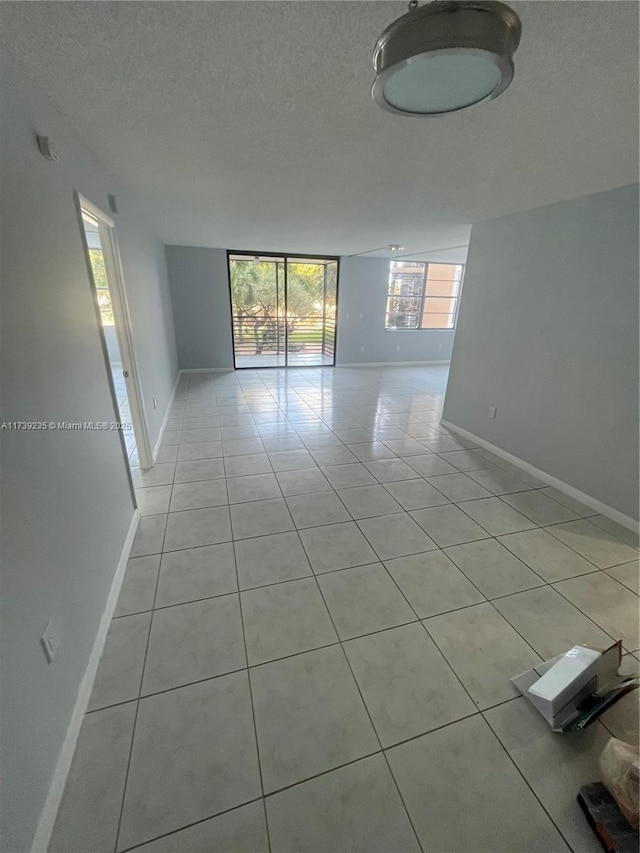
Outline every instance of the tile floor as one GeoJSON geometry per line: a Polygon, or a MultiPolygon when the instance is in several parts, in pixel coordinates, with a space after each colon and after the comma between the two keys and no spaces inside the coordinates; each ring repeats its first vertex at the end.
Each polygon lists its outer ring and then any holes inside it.
{"type": "Polygon", "coordinates": [[[245,851],[340,852],[598,851],[574,799],[579,785],[598,778],[597,758],[610,734],[637,741],[637,690],[584,733],[557,736],[511,687],[509,677],[577,642],[603,644],[621,636],[630,666],[638,667],[638,542],[632,534],[441,426],[445,367],[225,372],[182,376],[156,467],[147,472],[133,469],[142,516],[50,846],[51,853],[245,851]]]}
{"type": "MultiPolygon", "coordinates": [[[[111,368],[119,414],[119,421],[131,424],[131,415],[125,380],[122,371],[122,365],[118,362],[111,362],[111,368]]],[[[135,437],[132,426],[123,430],[123,432],[129,463],[132,467],[140,465],[135,437]]]]}

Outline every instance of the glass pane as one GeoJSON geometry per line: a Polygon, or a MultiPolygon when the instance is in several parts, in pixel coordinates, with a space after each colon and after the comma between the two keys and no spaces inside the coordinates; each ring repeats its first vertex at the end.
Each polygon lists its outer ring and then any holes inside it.
{"type": "Polygon", "coordinates": [[[425,300],[425,313],[453,313],[455,304],[455,300],[442,297],[430,297],[425,300]]]}
{"type": "Polygon", "coordinates": [[[395,260],[391,262],[391,267],[392,271],[402,274],[418,274],[423,275],[426,266],[426,262],[419,262],[408,260],[395,260]]]}
{"type": "Polygon", "coordinates": [[[441,280],[428,278],[426,284],[426,292],[427,296],[457,296],[460,284],[460,281],[450,280],[441,280]]]}
{"type": "Polygon", "coordinates": [[[415,314],[407,315],[400,314],[395,316],[393,325],[389,325],[388,328],[397,329],[417,329],[419,317],[415,314]]]}
{"type": "MultiPolygon", "coordinates": [[[[114,326],[114,317],[110,294],[108,288],[95,288],[103,326],[114,326]]],[[[96,271],[94,267],[94,275],[95,277],[96,271]]]]}
{"type": "Polygon", "coordinates": [[[417,298],[399,297],[388,297],[388,312],[392,311],[396,313],[419,313],[421,308],[421,299],[417,298]]]}
{"type": "Polygon", "coordinates": [[[390,280],[389,287],[389,295],[422,297],[424,283],[422,278],[418,279],[407,277],[394,277],[390,280]]]}
{"type": "Polygon", "coordinates": [[[284,271],[282,258],[233,256],[229,262],[231,289],[235,363],[237,367],[281,366],[285,365],[287,325],[284,307],[284,271]]]}
{"type": "Polygon", "coordinates": [[[443,314],[432,314],[424,312],[422,328],[427,329],[453,329],[453,320],[451,315],[443,314]]]}
{"type": "Polygon", "coordinates": [[[428,268],[427,279],[447,280],[449,281],[456,280],[456,270],[460,268],[458,265],[450,264],[446,264],[430,263],[428,268]]]}
{"type": "Polygon", "coordinates": [[[329,259],[280,256],[255,256],[241,253],[229,255],[229,274],[231,288],[235,367],[265,367],[293,365],[334,365],[334,353],[337,291],[337,261],[329,259]]]}
{"type": "Polygon", "coordinates": [[[420,300],[398,300],[394,298],[389,298],[387,304],[387,311],[385,321],[385,327],[388,329],[410,329],[418,327],[419,319],[419,304],[420,300]],[[401,302],[413,302],[419,303],[414,310],[405,310],[396,303],[401,302]]]}
{"type": "Polygon", "coordinates": [[[417,262],[407,261],[392,261],[390,264],[389,287],[388,291],[389,295],[408,296],[421,297],[424,289],[424,277],[426,264],[417,262]]]}
{"type": "Polygon", "coordinates": [[[289,366],[333,364],[333,334],[327,339],[325,318],[334,319],[336,290],[335,281],[336,263],[328,264],[322,259],[289,258],[287,262],[287,309],[286,314],[288,334],[287,354],[289,366]]]}
{"type": "Polygon", "coordinates": [[[453,328],[454,324],[457,299],[453,298],[439,298],[427,297],[425,300],[424,310],[422,320],[422,328],[453,328]]]}
{"type": "MultiPolygon", "coordinates": [[[[103,326],[114,326],[114,318],[106,273],[103,253],[101,248],[89,247],[89,259],[91,264],[101,318],[103,326]]],[[[98,236],[96,231],[95,236],[97,241],[98,236]]]]}
{"type": "Polygon", "coordinates": [[[429,264],[427,276],[426,294],[433,296],[458,296],[462,277],[463,265],[447,264],[429,264]]]}
{"type": "Polygon", "coordinates": [[[325,284],[326,282],[324,302],[325,312],[323,328],[323,345],[322,349],[323,363],[328,364],[334,364],[335,358],[335,337],[337,302],[337,279],[338,277],[337,262],[333,261],[325,264],[325,284]]]}

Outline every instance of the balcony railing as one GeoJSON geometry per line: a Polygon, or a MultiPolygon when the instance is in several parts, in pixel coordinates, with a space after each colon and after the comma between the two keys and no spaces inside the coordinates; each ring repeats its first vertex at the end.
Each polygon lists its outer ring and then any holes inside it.
{"type": "Polygon", "coordinates": [[[307,354],[318,353],[333,359],[335,340],[335,316],[333,312],[325,317],[314,315],[303,316],[292,319],[276,318],[267,314],[255,315],[232,315],[234,343],[234,349],[237,356],[248,355],[269,355],[291,353],[303,353],[307,354]]]}

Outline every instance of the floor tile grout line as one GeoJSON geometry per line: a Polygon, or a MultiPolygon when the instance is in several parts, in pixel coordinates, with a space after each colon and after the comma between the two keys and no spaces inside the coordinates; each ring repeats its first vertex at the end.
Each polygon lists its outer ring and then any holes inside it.
{"type": "MultiPolygon", "coordinates": [[[[600,528],[603,532],[612,537],[622,544],[624,544],[633,549],[640,550],[640,535],[637,531],[632,531],[624,527],[617,522],[613,522],[635,536],[638,544],[634,545],[631,545],[623,539],[600,525],[596,521],[592,520],[597,517],[601,517],[607,519],[607,517],[599,513],[586,517],[585,520],[587,520],[591,523],[600,528]]],[[[613,521],[611,518],[607,520],[613,521]]]]}
{"type": "MultiPolygon", "coordinates": [[[[550,584],[554,590],[558,594],[573,607],[594,625],[609,637],[613,641],[617,640],[610,633],[596,622],[589,614],[585,612],[565,594],[560,590],[556,588],[555,584],[563,583],[563,581],[554,582],[554,584],[550,584]]],[[[575,580],[581,577],[590,576],[596,573],[594,572],[587,574],[574,579],[566,579],[569,580],[575,580]]],[[[622,589],[627,589],[622,586],[621,584],[622,589]]]]}
{"type": "MultiPolygon", "coordinates": [[[[331,487],[331,489],[320,492],[310,493],[310,495],[302,495],[288,496],[291,498],[301,498],[308,497],[311,495],[326,495],[332,493],[336,497],[343,508],[348,514],[349,518],[334,522],[332,523],[346,523],[349,521],[355,521],[355,520],[348,509],[338,496],[336,490],[331,487]]],[[[304,530],[311,529],[315,527],[324,526],[323,524],[310,526],[299,527],[296,523],[293,517],[293,512],[289,506],[288,499],[283,495],[296,530],[304,530]]]]}
{"type": "MultiPolygon", "coordinates": [[[[549,528],[556,527],[576,521],[589,520],[592,516],[585,516],[560,522],[554,522],[547,524],[541,524],[513,507],[506,501],[503,500],[506,494],[511,494],[526,493],[532,491],[539,491],[542,489],[533,487],[531,489],[523,490],[523,492],[507,493],[501,495],[493,494],[479,498],[466,498],[457,502],[452,500],[443,494],[446,503],[409,509],[405,508],[400,504],[403,511],[408,512],[414,512],[423,509],[429,509],[433,506],[442,506],[451,504],[456,506],[464,512],[465,510],[458,504],[480,500],[484,500],[488,497],[494,497],[500,500],[512,509],[527,518],[534,526],[523,531],[514,531],[507,533],[492,534],[484,528],[487,533],[493,538],[500,536],[512,535],[513,533],[524,532],[528,530],[542,529],[547,531],[563,545],[568,548],[594,566],[596,570],[604,570],[613,568],[634,561],[625,560],[621,563],[617,563],[611,566],[601,567],[597,565],[590,559],[573,548],[573,547],[557,537],[553,533],[549,528]]],[[[174,485],[188,485],[192,483],[214,481],[225,479],[239,479],[245,476],[258,476],[254,474],[238,475],[234,477],[209,477],[202,480],[192,480],[176,482],[174,472],[174,480],[172,484],[157,484],[146,486],[144,484],[138,488],[159,488],[163,486],[174,485]]],[[[436,476],[450,476],[448,475],[432,475],[425,477],[416,472],[419,475],[415,478],[408,478],[401,480],[383,481],[377,480],[378,485],[381,485],[388,492],[387,486],[393,483],[405,482],[407,480],[420,480],[425,482],[429,485],[434,485],[428,481],[436,476]]],[[[603,528],[601,528],[605,534],[613,539],[618,543],[625,545],[627,544],[603,528]]],[[[341,489],[337,489],[329,482],[331,488],[336,492],[353,488],[361,488],[364,486],[346,486],[341,489]]],[[[297,470],[307,470],[305,469],[288,469],[284,471],[277,472],[272,469],[271,473],[275,474],[277,479],[277,473],[286,473],[297,470]]],[[[192,507],[194,508],[179,510],[169,510],[173,512],[191,511],[194,509],[201,509],[210,507],[192,507]]],[[[224,458],[237,459],[243,456],[235,456],[233,457],[212,457],[215,459],[221,458],[224,463],[224,458]]],[[[159,512],[157,513],[148,513],[143,517],[148,517],[151,515],[161,515],[166,513],[159,512]]],[[[471,516],[468,517],[482,528],[483,527],[471,516]]],[[[215,504],[211,506],[233,505],[232,504],[215,504]]],[[[304,492],[298,494],[312,494],[316,492],[304,492]]],[[[208,460],[187,460],[190,461],[209,461],[208,460]]],[[[402,461],[406,461],[399,457],[395,457],[402,461]]],[[[336,463],[339,464],[354,464],[352,463],[336,463]]],[[[366,463],[359,462],[365,466],[366,468],[366,463]]],[[[236,502],[239,503],[244,503],[249,501],[236,502]]],[[[321,468],[316,462],[316,467],[321,468]]],[[[177,465],[179,463],[168,463],[177,465]]],[[[377,517],[375,516],[364,516],[367,517],[377,517]]],[[[293,451],[283,451],[287,453],[293,451]]],[[[393,493],[389,492],[393,498],[393,493]]],[[[626,546],[632,548],[634,546],[626,546]]],[[[287,497],[292,497],[292,494],[287,497]]]]}
{"type": "MultiPolygon", "coordinates": [[[[597,566],[593,561],[593,560],[576,550],[575,548],[558,537],[550,530],[550,528],[572,523],[575,521],[589,521],[589,517],[582,517],[584,518],[575,519],[571,521],[552,524],[545,527],[541,527],[538,529],[543,529],[556,539],[559,542],[585,560],[593,565],[596,569],[603,570],[610,568],[614,568],[619,565],[624,565],[626,561],[613,566],[601,567],[597,566]]],[[[616,544],[625,544],[620,540],[616,540],[616,544]]],[[[603,530],[603,533],[612,536],[607,531],[603,530]]]]}
{"type": "MultiPolygon", "coordinates": [[[[629,563],[621,564],[617,566],[599,570],[599,571],[604,573],[608,575],[611,579],[615,581],[626,590],[631,592],[638,597],[640,597],[640,594],[635,592],[635,590],[628,586],[622,581],[610,574],[611,569],[618,568],[621,566],[627,565],[635,561],[629,561],[629,563]]],[[[637,565],[640,560],[635,562],[637,565]]],[[[595,574],[593,573],[586,573],[589,574],[595,574]]],[[[571,579],[570,577],[565,580],[571,579]]]]}
{"type": "MultiPolygon", "coordinates": [[[[494,609],[510,626],[533,651],[541,658],[541,662],[544,662],[545,656],[535,648],[532,644],[521,632],[518,628],[509,621],[508,617],[503,614],[494,605],[494,609]]],[[[613,637],[593,620],[581,611],[571,602],[564,595],[563,598],[584,616],[597,628],[607,635],[613,641],[613,637]]],[[[505,596],[496,600],[502,600],[510,596],[505,596]]],[[[493,599],[492,601],[487,602],[493,606],[493,599]]],[[[546,585],[552,587],[551,583],[546,585]]],[[[541,587],[537,587],[533,589],[538,589],[541,587]]]]}
{"type": "Polygon", "coordinates": [[[478,716],[483,712],[474,704],[474,710],[471,712],[448,722],[442,724],[394,742],[383,748],[382,752],[386,752],[428,736],[434,733],[453,726],[461,722],[478,716]]]}
{"type": "Polygon", "coordinates": [[[488,601],[504,598],[534,589],[537,589],[544,585],[550,585],[550,583],[532,567],[514,553],[495,536],[491,536],[490,539],[475,540],[451,546],[446,546],[442,550],[445,555],[467,579],[488,601]],[[471,545],[479,543],[485,543],[488,541],[492,541],[503,547],[512,556],[526,568],[539,578],[541,583],[534,586],[501,595],[489,597],[481,590],[464,569],[455,559],[455,555],[448,554],[445,549],[455,548],[464,545],[471,545]]]}
{"type": "MultiPolygon", "coordinates": [[[[148,653],[153,623],[153,610],[149,622],[143,659],[143,663],[138,686],[138,694],[135,700],[136,703],[126,768],[125,773],[117,825],[114,842],[114,853],[118,850],[118,844],[120,837],[130,771],[137,724],[140,707],[142,687],[145,673],[148,653]]],[[[159,582],[162,557],[158,566],[155,588],[153,604],[155,604],[159,582]]],[[[166,521],[163,536],[163,546],[166,533],[166,521]]]]}
{"type": "MultiPolygon", "coordinates": [[[[549,580],[542,575],[538,569],[530,565],[510,547],[508,543],[501,540],[511,536],[531,533],[535,531],[543,531],[544,528],[539,527],[510,534],[501,534],[494,538],[516,558],[541,578],[549,585],[571,579],[603,570],[596,567],[590,561],[586,560],[593,567],[592,571],[586,572],[576,575],[572,575],[566,578],[562,578],[555,580],[549,580]]],[[[579,557],[583,557],[575,551],[574,553],[579,557]]],[[[560,543],[561,545],[565,543],[560,543]]]]}
{"type": "MultiPolygon", "coordinates": [[[[461,501],[454,505],[468,517],[469,519],[486,532],[488,537],[493,538],[497,538],[498,535],[511,535],[506,533],[495,534],[488,530],[487,527],[482,525],[467,512],[460,504],[468,502],[466,501],[461,501]]],[[[524,532],[529,529],[538,529],[538,525],[534,525],[534,528],[526,528],[525,531],[512,531],[513,533],[524,532]]],[[[485,500],[488,498],[477,499],[480,500],[485,500]]],[[[495,499],[502,500],[496,496],[495,499]]],[[[505,502],[501,502],[507,506],[508,506],[505,502]]]]}
{"type": "Polygon", "coordinates": [[[162,839],[170,837],[178,833],[207,822],[227,815],[240,809],[258,802],[264,801],[264,797],[260,796],[239,804],[223,811],[211,814],[194,822],[179,827],[157,836],[146,839],[130,847],[123,848],[119,853],[130,853],[130,852],[162,839]]]}
{"type": "MultiPolygon", "coordinates": [[[[510,506],[538,527],[552,526],[558,524],[564,524],[583,519],[580,517],[568,519],[563,521],[540,522],[534,519],[523,510],[511,504],[506,498],[513,497],[514,495],[527,494],[535,492],[542,492],[542,488],[538,487],[527,490],[505,493],[501,495],[496,495],[496,497],[500,497],[508,506],[510,506]]],[[[541,495],[548,500],[553,500],[545,495],[541,495]]]]}
{"type": "Polygon", "coordinates": [[[238,590],[238,601],[243,639],[246,667],[246,674],[251,708],[254,737],[262,798],[263,811],[264,815],[268,849],[269,853],[271,853],[271,840],[265,798],[265,789],[257,726],[252,684],[249,663],[249,657],[244,618],[244,612],[242,598],[239,587],[239,577],[235,547],[235,543],[232,543],[233,547],[233,556],[236,575],[236,583],[238,590]]]}
{"type": "MultiPolygon", "coordinates": [[[[499,618],[503,619],[520,638],[534,653],[541,660],[537,663],[542,663],[545,659],[544,657],[521,632],[518,628],[511,623],[507,617],[498,610],[498,608],[493,605],[493,601],[486,602],[490,605],[499,618]]],[[[518,675],[520,673],[514,673],[514,676],[518,675]]]]}
{"type": "Polygon", "coordinates": [[[569,851],[573,851],[574,849],[565,835],[537,794],[533,787],[516,762],[485,715],[485,712],[481,712],[482,718],[492,734],[498,742],[501,748],[537,802],[567,846],[569,851]]]}
{"type": "MultiPolygon", "coordinates": [[[[564,546],[591,565],[595,571],[606,571],[633,561],[626,560],[611,566],[603,567],[598,566],[593,560],[581,553],[558,537],[549,529],[572,523],[575,521],[589,521],[590,517],[582,517],[568,521],[540,525],[533,521],[534,527],[519,531],[515,531],[511,533],[501,533],[494,536],[493,538],[505,537],[522,533],[529,533],[537,530],[541,530],[546,532],[554,538],[559,544],[564,546]]],[[[602,531],[614,539],[616,539],[606,531],[602,531]]],[[[617,543],[625,545],[626,543],[617,540],[617,543]]],[[[561,582],[562,579],[554,582],[561,582]]],[[[626,546],[631,548],[634,546],[626,546]]],[[[640,552],[638,557],[640,560],[640,552]]]]}
{"type": "MultiPolygon", "coordinates": [[[[469,698],[475,708],[477,708],[477,704],[471,695],[460,677],[452,665],[442,651],[437,643],[428,630],[423,619],[419,617],[417,612],[409,599],[399,585],[383,561],[381,561],[384,568],[391,580],[395,585],[409,606],[416,616],[418,622],[426,633],[429,638],[433,643],[438,652],[445,663],[451,671],[469,698]]],[[[423,553],[434,553],[432,552],[420,552],[423,553]]],[[[413,622],[407,624],[414,624],[413,622]]]]}
{"type": "MultiPolygon", "coordinates": [[[[474,497],[455,500],[448,498],[449,502],[457,505],[460,503],[468,503],[495,498],[507,503],[507,502],[502,499],[509,494],[527,494],[537,489],[532,488],[513,493],[505,493],[501,495],[493,493],[486,487],[479,483],[476,484],[483,487],[489,494],[478,497],[474,497]]],[[[433,483],[431,481],[440,477],[445,477],[454,476],[451,474],[441,474],[439,475],[429,475],[429,477],[424,479],[437,490],[440,491],[437,486],[433,483]]],[[[527,517],[528,520],[532,521],[536,526],[540,526],[535,522],[527,517]]],[[[475,483],[477,481],[473,480],[471,481],[475,483]]],[[[466,474],[465,472],[457,472],[466,474]]],[[[444,495],[444,491],[440,493],[444,495]]],[[[514,507],[510,507],[516,511],[514,507]]]]}
{"type": "Polygon", "coordinates": [[[361,701],[364,708],[386,764],[397,791],[414,834],[420,850],[424,853],[424,849],[421,842],[408,809],[405,802],[382,745],[381,739],[359,685],[343,643],[321,587],[316,576],[316,584],[334,628],[335,633],[339,640],[339,645],[344,659],[347,665],[361,701]]]}
{"type": "MultiPolygon", "coordinates": [[[[131,616],[144,614],[217,598],[221,598],[240,593],[254,592],[272,587],[307,579],[314,575],[322,576],[349,571],[355,568],[361,568],[379,563],[384,564],[387,569],[386,563],[391,562],[395,559],[405,559],[401,557],[387,560],[377,560],[372,563],[370,561],[351,566],[331,569],[321,572],[315,572],[311,566],[311,573],[255,586],[242,587],[238,590],[230,590],[225,592],[177,601],[147,609],[131,611],[114,616],[113,619],[121,619],[131,616]]],[[[591,572],[565,578],[560,581],[548,581],[539,576],[541,583],[534,586],[521,589],[508,593],[489,597],[479,589],[472,579],[455,562],[452,557],[445,553],[445,549],[439,547],[428,551],[407,555],[408,557],[430,555],[440,552],[454,563],[456,567],[483,597],[485,602],[499,601],[529,592],[567,580],[572,580],[601,573],[606,570],[595,570],[591,572]]],[[[418,616],[419,620],[429,619],[437,616],[444,615],[473,607],[482,602],[477,602],[473,604],[468,604],[424,616],[418,616]]],[[[225,545],[234,544],[230,542],[224,542],[211,545],[196,546],[182,550],[195,550],[225,545]]],[[[131,559],[143,559],[148,556],[160,556],[177,554],[181,551],[168,551],[163,554],[147,555],[131,559]]],[[[636,592],[621,584],[624,590],[632,593],[637,597],[636,592]]],[[[298,531],[285,531],[285,533],[298,534],[298,531]]],[[[264,538],[283,534],[267,534],[264,538]]],[[[250,540],[242,539],[234,541],[244,542],[250,540]]],[[[474,542],[461,544],[476,544],[474,542]]],[[[476,540],[482,542],[488,540],[476,540]]]]}

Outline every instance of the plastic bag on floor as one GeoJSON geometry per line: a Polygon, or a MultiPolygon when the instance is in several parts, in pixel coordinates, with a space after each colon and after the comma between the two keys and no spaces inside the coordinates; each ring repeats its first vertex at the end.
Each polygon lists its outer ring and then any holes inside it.
{"type": "Polygon", "coordinates": [[[600,755],[599,764],[603,783],[616,801],[622,813],[633,828],[637,829],[639,824],[639,788],[640,766],[640,753],[639,749],[615,738],[611,738],[600,755]]]}

